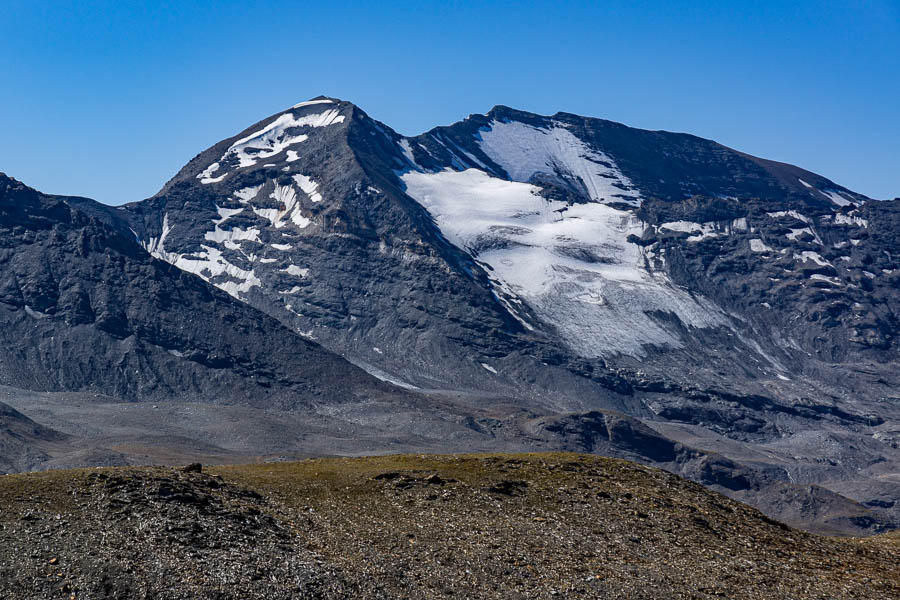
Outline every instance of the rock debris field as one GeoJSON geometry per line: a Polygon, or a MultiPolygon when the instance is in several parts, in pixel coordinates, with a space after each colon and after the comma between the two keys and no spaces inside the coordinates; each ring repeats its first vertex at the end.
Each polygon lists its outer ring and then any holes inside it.
{"type": "Polygon", "coordinates": [[[381,598],[792,598],[900,599],[900,536],[892,534],[862,539],[820,537],[794,530],[764,517],[761,513],[668,473],[624,461],[577,454],[417,455],[329,459],[209,468],[193,466],[84,469],[0,477],[0,598],[196,599],[381,598]]]}

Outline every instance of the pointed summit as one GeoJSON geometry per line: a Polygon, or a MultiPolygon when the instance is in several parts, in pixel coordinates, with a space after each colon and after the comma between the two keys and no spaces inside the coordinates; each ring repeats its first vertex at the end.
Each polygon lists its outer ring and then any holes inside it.
{"type": "Polygon", "coordinates": [[[291,109],[295,109],[313,105],[322,104],[344,104],[344,102],[339,99],[329,97],[321,95],[314,98],[304,101],[299,102],[291,107],[291,109]]]}

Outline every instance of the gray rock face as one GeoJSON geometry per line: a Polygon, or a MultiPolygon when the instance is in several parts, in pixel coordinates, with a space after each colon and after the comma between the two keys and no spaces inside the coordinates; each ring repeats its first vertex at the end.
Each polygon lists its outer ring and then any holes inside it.
{"type": "Polygon", "coordinates": [[[0,179],[0,260],[3,276],[0,286],[0,345],[6,349],[0,367],[2,383],[32,390],[90,391],[133,400],[161,400],[177,397],[206,401],[296,408],[309,403],[309,398],[344,399],[396,391],[291,331],[275,320],[165,262],[154,259],[133,239],[76,209],[61,199],[45,196],[3,175],[0,179]]]}
{"type": "Polygon", "coordinates": [[[35,422],[8,405],[0,402],[0,472],[13,472],[29,470],[39,465],[49,459],[48,450],[52,452],[52,447],[56,444],[66,441],[68,436],[35,422]]]}
{"type": "MultiPolygon", "coordinates": [[[[897,369],[900,268],[896,257],[900,201],[874,201],[803,169],[750,156],[691,135],[639,130],[603,120],[562,113],[547,118],[502,107],[408,139],[349,103],[321,97],[265,119],[194,157],[155,197],[114,209],[80,198],[42,199],[42,209],[65,221],[68,209],[108,238],[68,232],[61,244],[32,224],[7,259],[17,277],[5,277],[0,294],[17,321],[9,336],[50,323],[41,316],[65,314],[73,326],[23,354],[18,364],[43,366],[33,373],[9,371],[2,382],[32,389],[92,389],[91,368],[77,360],[45,379],[56,346],[88,326],[108,364],[141,356],[141,366],[103,379],[103,392],[119,397],[255,398],[256,405],[292,407],[297,398],[317,397],[317,407],[339,403],[349,385],[356,404],[341,413],[362,428],[383,422],[398,405],[423,415],[378,431],[427,433],[416,441],[434,449],[435,431],[453,422],[445,447],[567,448],[607,453],[660,465],[772,510],[794,511],[804,503],[773,490],[815,484],[857,500],[889,522],[900,510],[887,499],[900,497],[900,410],[897,369]],[[166,303],[137,307],[135,290],[109,301],[68,291],[61,305],[54,290],[76,289],[30,268],[45,254],[63,256],[75,237],[90,239],[87,265],[101,277],[168,294],[189,280],[196,291],[175,300],[192,311],[177,318],[166,303]],[[375,384],[362,371],[410,391],[380,386],[378,396],[401,394],[368,411],[364,401],[375,384]],[[109,243],[140,267],[123,276],[118,262],[104,268],[109,243]],[[147,320],[161,309],[178,333],[176,345],[147,320]],[[227,319],[250,319],[234,338],[217,330],[227,319]],[[204,280],[222,292],[166,266],[164,261],[204,280]],[[122,344],[144,344],[128,354],[122,344]]],[[[808,490],[800,496],[831,497],[808,490]]]]}

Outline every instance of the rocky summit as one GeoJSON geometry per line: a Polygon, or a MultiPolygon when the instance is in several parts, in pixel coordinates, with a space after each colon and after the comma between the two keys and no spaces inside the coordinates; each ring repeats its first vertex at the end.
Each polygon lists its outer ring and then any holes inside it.
{"type": "Polygon", "coordinates": [[[11,598],[285,599],[294,598],[601,598],[894,599],[900,594],[900,538],[893,536],[851,540],[815,536],[772,521],[755,510],[661,470],[589,455],[547,453],[518,455],[393,456],[215,468],[113,468],[12,475],[0,478],[0,593],[11,598]]]}
{"type": "Polygon", "coordinates": [[[0,468],[9,471],[71,466],[270,460],[325,455],[421,452],[564,450],[604,454],[658,466],[755,506],[770,516],[819,533],[874,534],[900,526],[900,337],[899,200],[873,200],[799,167],[757,158],[692,135],[644,130],[564,112],[545,117],[502,106],[414,137],[402,136],[349,102],[320,96],[273,115],[199,153],[151,198],[112,208],[84,198],[48,196],[4,175],[0,180],[0,403],[0,422],[14,434],[0,433],[0,468]]]}

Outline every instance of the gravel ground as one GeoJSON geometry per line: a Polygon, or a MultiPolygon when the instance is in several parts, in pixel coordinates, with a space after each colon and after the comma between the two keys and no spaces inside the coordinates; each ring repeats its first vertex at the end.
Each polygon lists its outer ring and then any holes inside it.
{"type": "Polygon", "coordinates": [[[0,478],[0,598],[219,598],[792,598],[900,598],[900,537],[893,535],[860,540],[819,537],[787,528],[752,509],[665,472],[617,460],[574,454],[394,456],[194,469],[162,468],[112,468],[11,475],[0,478]]]}

